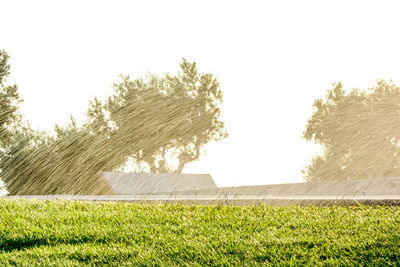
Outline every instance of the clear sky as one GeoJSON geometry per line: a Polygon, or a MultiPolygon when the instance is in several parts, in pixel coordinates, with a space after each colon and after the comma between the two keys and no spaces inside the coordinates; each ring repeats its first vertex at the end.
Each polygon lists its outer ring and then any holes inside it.
{"type": "Polygon", "coordinates": [[[230,136],[224,141],[206,146],[207,154],[202,156],[199,162],[185,168],[184,172],[210,172],[219,186],[297,182],[302,180],[301,170],[317,150],[317,146],[300,138],[311,113],[314,99],[323,97],[334,82],[342,81],[345,88],[365,88],[373,85],[378,78],[391,79],[400,86],[400,21],[398,1],[185,1],[17,1],[0,0],[0,48],[5,50],[10,54],[11,74],[9,81],[17,83],[24,101],[20,110],[35,128],[52,129],[55,123],[63,124],[68,121],[70,113],[79,119],[84,117],[90,99],[97,95],[103,99],[112,93],[112,84],[117,81],[119,74],[130,74],[134,79],[148,72],[162,74],[166,72],[175,73],[182,57],[197,61],[200,72],[211,72],[219,78],[224,96],[223,117],[230,136]]]}

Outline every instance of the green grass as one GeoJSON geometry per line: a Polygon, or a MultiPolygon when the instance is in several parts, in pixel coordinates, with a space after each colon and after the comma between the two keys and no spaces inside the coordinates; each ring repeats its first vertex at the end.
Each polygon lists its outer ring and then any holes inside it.
{"type": "Polygon", "coordinates": [[[356,265],[400,265],[400,207],[371,207],[367,206],[349,207],[270,207],[261,205],[244,207],[220,206],[150,205],[142,205],[126,203],[104,203],[61,201],[0,200],[0,265],[34,266],[39,265],[60,265],[64,266],[101,265],[121,266],[126,265],[188,265],[193,266],[202,265],[343,265],[347,266],[356,265]]]}

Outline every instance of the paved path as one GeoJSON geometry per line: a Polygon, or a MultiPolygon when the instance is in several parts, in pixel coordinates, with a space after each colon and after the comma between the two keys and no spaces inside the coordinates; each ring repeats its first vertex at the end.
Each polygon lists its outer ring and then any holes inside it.
{"type": "Polygon", "coordinates": [[[219,204],[228,205],[252,205],[262,203],[269,205],[356,205],[360,204],[371,205],[396,205],[400,206],[400,196],[365,196],[347,197],[319,196],[271,196],[249,195],[242,196],[226,195],[158,195],[135,196],[127,195],[93,196],[66,195],[36,195],[31,196],[5,196],[0,198],[7,199],[24,199],[47,200],[63,200],[86,201],[95,201],[106,202],[110,201],[131,202],[149,204],[196,204],[215,205],[219,204]]]}

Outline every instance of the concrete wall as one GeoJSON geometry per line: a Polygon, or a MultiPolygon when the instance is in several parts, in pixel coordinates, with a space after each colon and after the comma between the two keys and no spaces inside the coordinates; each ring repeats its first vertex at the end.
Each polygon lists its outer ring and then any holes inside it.
{"type": "Polygon", "coordinates": [[[169,193],[177,191],[209,189],[216,189],[217,187],[211,176],[208,174],[170,174],[148,173],[135,173],[113,172],[102,172],[103,178],[109,185],[112,191],[111,194],[120,195],[133,195],[150,194],[169,193]]]}
{"type": "Polygon", "coordinates": [[[271,185],[249,186],[225,187],[214,189],[198,190],[175,192],[176,195],[253,195],[276,196],[331,196],[335,197],[346,196],[350,197],[359,196],[400,196],[400,177],[395,177],[393,178],[381,178],[354,180],[344,181],[346,180],[339,180],[321,181],[300,183],[282,184],[271,185]]]}

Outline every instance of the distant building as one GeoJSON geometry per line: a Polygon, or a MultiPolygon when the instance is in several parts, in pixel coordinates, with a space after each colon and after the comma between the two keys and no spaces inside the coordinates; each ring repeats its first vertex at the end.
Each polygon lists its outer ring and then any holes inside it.
{"type": "Polygon", "coordinates": [[[176,174],[142,173],[107,172],[100,172],[99,175],[104,181],[103,185],[108,186],[108,194],[123,195],[130,195],[153,194],[166,193],[166,194],[178,191],[212,189],[217,189],[215,182],[209,174],[176,174]]]}

